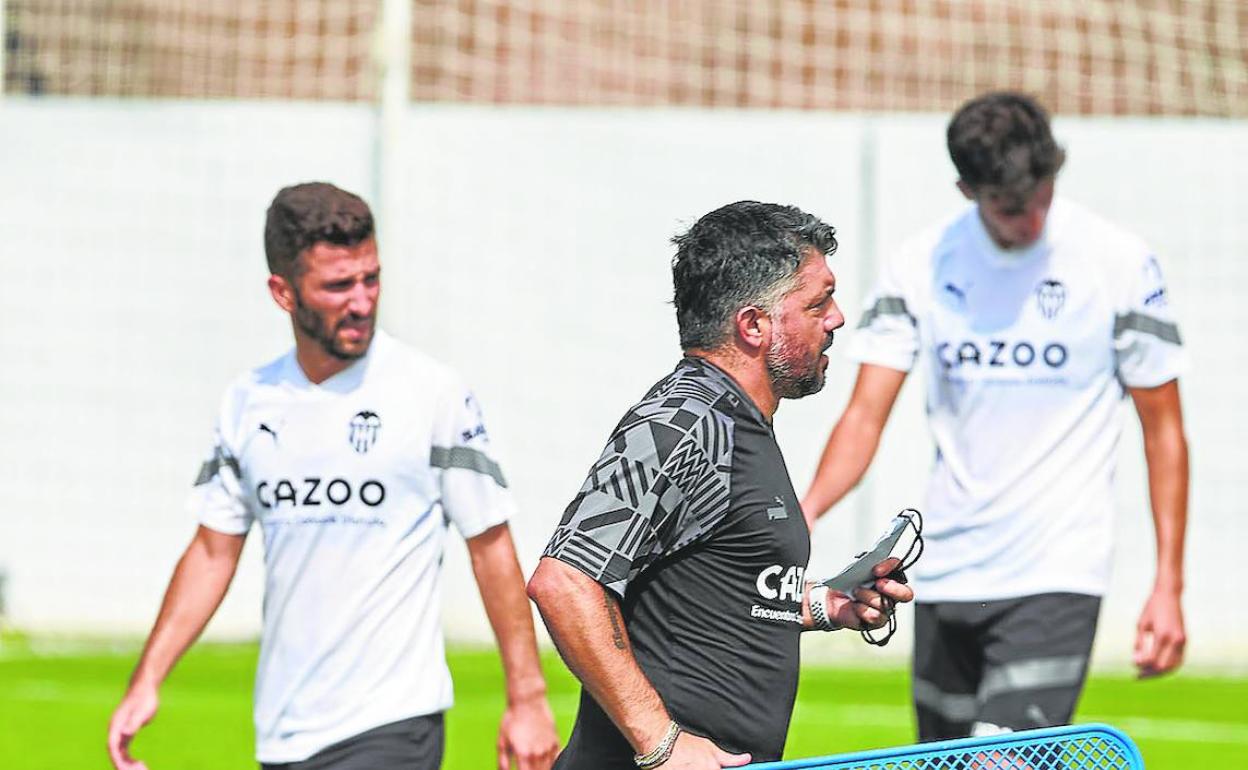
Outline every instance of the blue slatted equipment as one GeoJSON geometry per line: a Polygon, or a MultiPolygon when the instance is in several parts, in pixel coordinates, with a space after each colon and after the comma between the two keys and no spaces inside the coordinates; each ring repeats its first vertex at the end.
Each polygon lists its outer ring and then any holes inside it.
{"type": "Polygon", "coordinates": [[[1119,730],[1105,724],[1088,724],[1016,732],[984,737],[968,738],[823,757],[747,765],[750,770],[1144,770],[1143,759],[1133,741],[1119,730]]]}

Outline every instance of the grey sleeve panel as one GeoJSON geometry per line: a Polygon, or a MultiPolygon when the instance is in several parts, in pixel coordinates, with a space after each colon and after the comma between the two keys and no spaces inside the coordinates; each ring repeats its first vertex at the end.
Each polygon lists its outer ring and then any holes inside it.
{"type": "Polygon", "coordinates": [[[908,308],[904,298],[897,296],[880,296],[875,302],[871,308],[864,312],[857,328],[867,328],[880,316],[897,315],[906,317],[912,325],[917,325],[917,321],[908,308]]]}
{"type": "Polygon", "coordinates": [[[484,453],[476,449],[461,446],[451,447],[443,447],[435,446],[431,448],[430,463],[432,467],[444,469],[456,468],[474,471],[490,477],[502,488],[507,488],[508,485],[498,463],[484,453]]]}
{"type": "Polygon", "coordinates": [[[203,463],[195,480],[193,486],[200,486],[209,482],[218,475],[222,467],[227,468],[233,472],[236,478],[241,478],[241,471],[238,461],[223,447],[218,445],[214,450],[212,458],[203,463]]]}
{"type": "Polygon", "coordinates": [[[1135,310],[1122,315],[1116,315],[1113,334],[1115,339],[1120,338],[1126,331],[1134,331],[1156,337],[1166,342],[1176,345],[1182,344],[1177,324],[1140,313],[1135,310]]]}

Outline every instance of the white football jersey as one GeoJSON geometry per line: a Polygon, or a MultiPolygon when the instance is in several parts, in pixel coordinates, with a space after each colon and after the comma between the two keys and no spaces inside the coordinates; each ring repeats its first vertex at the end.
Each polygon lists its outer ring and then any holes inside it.
{"type": "Polygon", "coordinates": [[[239,378],[227,389],[220,412],[212,456],[199,475],[188,505],[200,523],[222,533],[243,534],[257,521],[264,536],[266,578],[261,649],[254,692],[258,761],[278,763],[302,760],[324,747],[383,724],[447,709],[453,701],[441,630],[441,561],[449,521],[467,538],[509,519],[515,508],[491,449],[476,400],[451,370],[378,331],[367,355],[322,384],[309,383],[292,352],[239,378]]]}
{"type": "Polygon", "coordinates": [[[1052,205],[1042,239],[1023,251],[1000,250],[987,233],[975,207],[909,241],[885,264],[858,329],[851,337],[850,354],[855,360],[909,372],[919,360],[926,370],[927,412],[937,451],[924,514],[927,549],[916,567],[916,593],[922,602],[1002,599],[1052,591],[1102,595],[1108,587],[1112,546],[1113,476],[1122,421],[1124,387],[1156,387],[1177,378],[1185,360],[1158,262],[1146,244],[1074,203],[1059,199],[1052,205]]]}

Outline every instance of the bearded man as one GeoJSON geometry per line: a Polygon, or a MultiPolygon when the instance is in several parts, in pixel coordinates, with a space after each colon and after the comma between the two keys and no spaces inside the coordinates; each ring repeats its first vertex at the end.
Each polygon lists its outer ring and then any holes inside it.
{"type": "Polygon", "coordinates": [[[228,589],[248,533],[255,524],[263,531],[266,573],[263,623],[255,693],[256,758],[266,770],[434,770],[442,765],[444,712],[453,702],[440,625],[442,556],[450,523],[465,539],[486,611],[498,639],[508,693],[498,741],[499,767],[546,770],[558,748],[521,573],[507,522],[516,509],[489,442],[475,397],[454,371],[375,328],[381,279],[372,213],[361,198],[324,182],[284,187],[268,209],[264,237],[270,295],[291,321],[295,347],[280,357],[235,379],[223,399],[210,452],[190,492],[189,508],[199,527],[174,572],[161,609],[124,698],[111,717],[108,741],[110,757],[119,770],[145,767],[128,752],[131,739],[156,714],[160,684],[208,622],[228,589]]]}
{"type": "Polygon", "coordinates": [[[809,533],[771,426],[780,399],[807,396],[822,388],[828,360],[824,353],[844,319],[833,297],[836,282],[826,260],[836,250],[835,229],[795,207],[744,201],[710,212],[677,238],[673,272],[677,318],[684,359],[625,414],[560,522],[528,587],[567,665],[584,685],[574,731],[556,765],[560,770],[707,769],[781,758],[797,686],[801,631],[875,628],[885,623],[893,602],[913,599],[909,587],[887,576],[897,565],[893,558],[877,566],[874,584],[847,597],[804,580],[810,549],[809,533]]]}

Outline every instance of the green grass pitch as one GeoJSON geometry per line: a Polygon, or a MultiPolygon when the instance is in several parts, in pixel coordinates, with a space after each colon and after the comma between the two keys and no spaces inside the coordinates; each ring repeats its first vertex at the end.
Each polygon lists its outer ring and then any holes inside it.
{"type": "MultiPolygon", "coordinates": [[[[38,652],[40,645],[7,642],[0,651],[0,767],[28,770],[109,768],[105,750],[106,723],[138,654],[133,647],[87,646],[76,651],[38,652]]],[[[1127,731],[1139,744],[1149,770],[1200,768],[1248,768],[1248,680],[1181,675],[1140,683],[1126,676],[1098,675],[1090,680],[1075,721],[1105,721],[1127,731]]],[[[135,742],[134,752],[154,770],[221,770],[252,767],[251,685],[256,658],[256,646],[204,644],[193,649],[177,668],[162,692],[162,710],[135,742]]],[[[907,699],[907,677],[904,669],[859,669],[807,667],[803,673],[786,756],[805,757],[910,743],[914,731],[907,699]]],[[[492,768],[496,722],[502,707],[501,672],[495,652],[457,648],[450,657],[458,701],[448,716],[447,770],[492,768]]],[[[576,709],[578,687],[556,657],[548,655],[544,661],[561,735],[566,738],[576,709]]]]}

